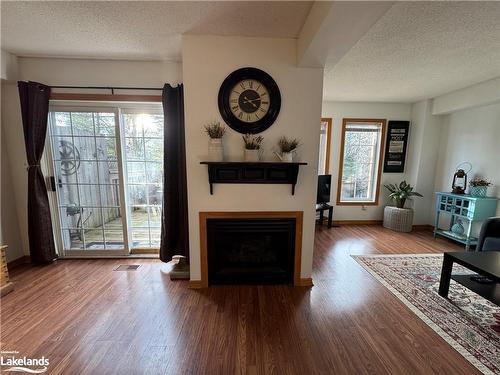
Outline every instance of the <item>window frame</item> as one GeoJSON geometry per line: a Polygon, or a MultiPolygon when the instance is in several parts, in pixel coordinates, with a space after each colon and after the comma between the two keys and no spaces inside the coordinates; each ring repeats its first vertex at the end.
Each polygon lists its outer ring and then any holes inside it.
{"type": "Polygon", "coordinates": [[[388,120],[384,119],[349,118],[343,118],[342,124],[341,143],[340,147],[339,168],[336,205],[341,206],[379,206],[379,197],[381,181],[381,177],[383,164],[383,154],[385,147],[386,124],[388,120]],[[379,150],[377,167],[377,171],[374,175],[376,175],[375,196],[374,201],[342,201],[341,197],[343,174],[343,169],[345,145],[346,128],[349,123],[377,123],[381,125],[379,150]]]}

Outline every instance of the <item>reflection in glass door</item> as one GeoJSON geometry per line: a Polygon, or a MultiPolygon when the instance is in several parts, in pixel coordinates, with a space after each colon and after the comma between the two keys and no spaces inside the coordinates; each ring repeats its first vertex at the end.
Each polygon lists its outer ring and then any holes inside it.
{"type": "Polygon", "coordinates": [[[49,118],[53,165],[56,185],[62,247],[64,251],[79,250],[119,250],[123,252],[125,248],[121,185],[121,164],[119,154],[119,138],[117,134],[118,113],[114,110],[96,111],[79,109],[78,111],[51,111],[49,118]]]}

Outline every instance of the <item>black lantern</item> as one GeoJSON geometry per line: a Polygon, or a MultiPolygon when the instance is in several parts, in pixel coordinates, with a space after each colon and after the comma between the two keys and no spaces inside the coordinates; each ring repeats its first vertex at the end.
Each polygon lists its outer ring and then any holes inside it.
{"type": "Polygon", "coordinates": [[[457,171],[454,173],[452,187],[452,193],[457,194],[464,194],[467,186],[467,174],[472,168],[471,164],[467,162],[463,162],[457,166],[457,171]],[[467,171],[467,173],[464,169],[460,168],[463,164],[467,164],[469,167],[467,171]]]}

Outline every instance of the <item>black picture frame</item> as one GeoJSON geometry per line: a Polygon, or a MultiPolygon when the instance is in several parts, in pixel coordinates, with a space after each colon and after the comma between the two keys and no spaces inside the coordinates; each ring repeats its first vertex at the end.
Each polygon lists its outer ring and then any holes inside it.
{"type": "Polygon", "coordinates": [[[220,113],[224,121],[229,127],[238,132],[244,134],[248,133],[253,134],[259,133],[270,127],[276,120],[279,114],[281,107],[281,94],[278,86],[272,77],[264,71],[253,67],[246,67],[237,70],[228,75],[221,85],[218,95],[218,105],[220,113]],[[230,105],[230,93],[234,86],[239,82],[248,79],[254,79],[262,83],[268,91],[270,100],[269,111],[259,120],[252,123],[248,123],[240,120],[232,113],[230,105]]]}
{"type": "Polygon", "coordinates": [[[383,173],[404,173],[409,133],[410,121],[399,121],[389,120],[388,125],[385,147],[383,173]]]}

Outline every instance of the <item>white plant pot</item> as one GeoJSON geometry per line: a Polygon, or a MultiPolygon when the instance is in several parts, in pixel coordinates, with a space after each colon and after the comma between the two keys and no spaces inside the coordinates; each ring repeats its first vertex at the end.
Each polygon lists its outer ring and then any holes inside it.
{"type": "Polygon", "coordinates": [[[409,208],[399,208],[392,206],[386,206],[384,210],[384,214],[383,225],[386,228],[401,232],[411,232],[413,223],[413,209],[409,208]]]}
{"type": "Polygon", "coordinates": [[[281,154],[281,161],[284,162],[292,162],[293,160],[293,152],[285,152],[281,154]]]}
{"type": "Polygon", "coordinates": [[[260,159],[260,150],[251,150],[245,149],[244,152],[244,160],[247,162],[258,162],[260,159]]]}
{"type": "Polygon", "coordinates": [[[209,138],[208,153],[209,161],[223,161],[224,157],[222,141],[222,138],[209,138]]]}

